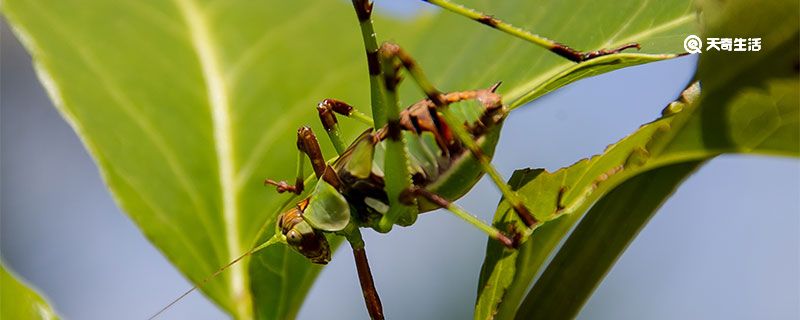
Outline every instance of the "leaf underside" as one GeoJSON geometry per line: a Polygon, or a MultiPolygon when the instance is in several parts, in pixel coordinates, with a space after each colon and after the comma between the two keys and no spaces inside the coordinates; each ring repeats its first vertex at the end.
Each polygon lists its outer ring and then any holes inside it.
{"type": "MultiPolygon", "coordinates": [[[[354,13],[346,1],[328,1],[311,4],[294,1],[199,1],[6,0],[1,9],[32,56],[40,79],[60,112],[73,127],[95,160],[115,199],[146,235],[184,275],[196,283],[274,231],[269,226],[289,198],[262,188],[263,178],[293,179],[295,127],[310,123],[317,133],[323,132],[316,120],[314,106],[324,98],[342,98],[364,111],[369,111],[366,63],[354,13]]],[[[631,65],[659,60],[669,56],[649,54],[679,53],[682,36],[691,30],[695,17],[687,0],[629,3],[584,0],[565,3],[558,1],[517,2],[463,1],[467,5],[579,49],[591,50],[639,41],[642,52],[602,58],[581,67],[532,45],[450,13],[435,12],[404,20],[387,16],[376,7],[376,29],[380,39],[391,39],[407,48],[440,89],[450,91],[483,88],[502,80],[501,94],[515,107],[575,80],[631,65]]],[[[285,247],[271,247],[230,269],[201,290],[236,318],[285,319],[295,316],[319,269],[285,247]]],[[[412,84],[400,88],[406,105],[423,97],[412,84]]],[[[343,118],[341,126],[346,137],[352,137],[364,127],[343,118]]],[[[334,154],[328,143],[323,143],[323,151],[328,157],[334,154]]]]}

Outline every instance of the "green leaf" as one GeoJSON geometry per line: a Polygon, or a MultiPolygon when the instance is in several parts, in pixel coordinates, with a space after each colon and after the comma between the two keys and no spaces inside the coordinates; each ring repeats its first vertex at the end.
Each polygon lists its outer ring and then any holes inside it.
{"type": "MultiPolygon", "coordinates": [[[[323,98],[340,98],[368,112],[367,67],[354,13],[346,1],[308,3],[296,1],[201,1],[3,0],[1,9],[34,59],[39,76],[55,104],[89,149],[116,201],[147,236],[181,272],[195,284],[273,232],[272,224],[279,211],[294,200],[263,188],[263,178],[292,179],[296,126],[312,123],[319,134],[314,107],[323,98]]],[[[474,1],[464,3],[581,50],[593,50],[638,41],[648,55],[636,53],[605,57],[576,66],[543,49],[451,13],[439,12],[405,20],[389,17],[376,10],[376,29],[380,38],[397,41],[413,55],[438,87],[448,91],[482,88],[502,79],[505,99],[515,106],[575,80],[626,66],[671,57],[663,54],[681,52],[682,35],[690,31],[694,15],[687,0],[673,0],[650,4],[621,4],[616,1],[576,1],[569,4],[553,0],[523,3],[474,1]]],[[[319,269],[286,247],[274,246],[235,266],[202,288],[203,292],[236,318],[293,319],[319,269]]],[[[401,87],[405,104],[423,97],[412,84],[401,87]]],[[[344,136],[352,137],[364,128],[343,118],[344,136]]],[[[322,150],[329,156],[335,154],[326,142],[322,150]]]]}
{"type": "Polygon", "coordinates": [[[0,264],[0,294],[0,318],[5,319],[58,319],[58,317],[44,298],[26,284],[17,279],[18,277],[6,269],[5,265],[0,264]]]}
{"type": "MultiPolygon", "coordinates": [[[[800,153],[800,97],[797,73],[798,40],[797,5],[786,1],[758,7],[758,11],[740,2],[722,10],[705,7],[703,12],[708,22],[708,35],[717,34],[762,37],[764,45],[761,52],[744,54],[738,53],[702,53],[697,77],[703,82],[703,95],[698,102],[691,87],[680,100],[663,110],[666,116],[642,127],[630,136],[611,146],[604,153],[553,173],[525,170],[516,172],[516,187],[531,200],[528,204],[545,223],[534,232],[531,239],[518,252],[510,253],[489,242],[482,272],[475,318],[509,319],[515,316],[519,303],[536,275],[567,233],[582,218],[588,222],[584,229],[594,232],[612,232],[613,225],[592,226],[598,215],[614,216],[614,211],[604,212],[599,209],[586,213],[591,205],[614,187],[641,174],[646,178],[656,174],[650,170],[667,166],[673,168],[683,164],[690,165],[723,153],[755,153],[798,157],[800,153]],[[774,27],[774,21],[788,18],[789,26],[774,27]],[[561,196],[561,209],[556,208],[560,190],[565,190],[561,196]]],[[[556,257],[559,263],[548,266],[517,316],[525,318],[553,315],[576,315],[589,295],[636,233],[646,222],[660,200],[654,196],[647,207],[637,212],[626,224],[617,224],[622,238],[607,240],[617,241],[616,246],[590,255],[581,248],[595,246],[602,234],[567,240],[571,245],[562,249],[556,257]],[[581,271],[583,278],[570,278],[576,269],[581,271]],[[598,263],[582,265],[587,259],[599,259],[598,263]],[[573,263],[572,269],[559,271],[559,267],[573,263]],[[552,304],[550,299],[556,299],[560,303],[552,304]]],[[[497,225],[519,224],[504,201],[499,207],[494,220],[497,225]]],[[[605,206],[623,205],[629,201],[622,193],[604,201],[605,206]]],[[[662,188],[661,197],[669,196],[669,188],[662,188]]]]}
{"type": "Polygon", "coordinates": [[[585,302],[628,245],[658,209],[686,178],[701,165],[704,161],[691,161],[658,168],[638,175],[619,185],[598,201],[580,222],[540,277],[533,289],[525,298],[517,312],[516,319],[567,319],[576,317],[585,302]]]}

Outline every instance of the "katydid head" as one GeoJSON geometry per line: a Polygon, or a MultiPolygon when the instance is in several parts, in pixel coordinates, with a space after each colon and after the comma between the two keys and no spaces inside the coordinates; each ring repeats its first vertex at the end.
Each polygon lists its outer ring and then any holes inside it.
{"type": "Polygon", "coordinates": [[[323,232],[312,227],[310,223],[304,219],[303,213],[308,207],[310,197],[300,202],[296,206],[285,212],[278,217],[278,227],[285,238],[288,245],[292,248],[306,257],[313,263],[322,264],[327,264],[331,258],[331,253],[329,244],[323,232]]]}

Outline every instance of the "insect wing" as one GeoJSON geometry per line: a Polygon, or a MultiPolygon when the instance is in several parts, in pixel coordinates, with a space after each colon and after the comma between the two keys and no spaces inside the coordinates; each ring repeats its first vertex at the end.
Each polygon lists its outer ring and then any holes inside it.
{"type": "Polygon", "coordinates": [[[350,220],[350,210],[349,205],[345,198],[332,186],[323,180],[318,182],[313,192],[308,206],[303,213],[303,218],[316,229],[326,231],[339,231],[345,228],[350,220]]]}
{"type": "Polygon", "coordinates": [[[370,129],[360,135],[351,146],[344,151],[335,164],[337,172],[345,171],[354,177],[361,179],[365,179],[369,177],[372,171],[373,159],[375,151],[375,143],[372,139],[372,130],[370,129]]]}

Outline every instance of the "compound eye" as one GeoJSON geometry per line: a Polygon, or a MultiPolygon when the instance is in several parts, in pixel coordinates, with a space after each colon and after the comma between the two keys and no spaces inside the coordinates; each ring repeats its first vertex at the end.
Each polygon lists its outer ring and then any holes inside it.
{"type": "Polygon", "coordinates": [[[286,234],[287,240],[290,244],[295,245],[299,245],[301,241],[302,237],[300,233],[293,229],[286,234]]]}

